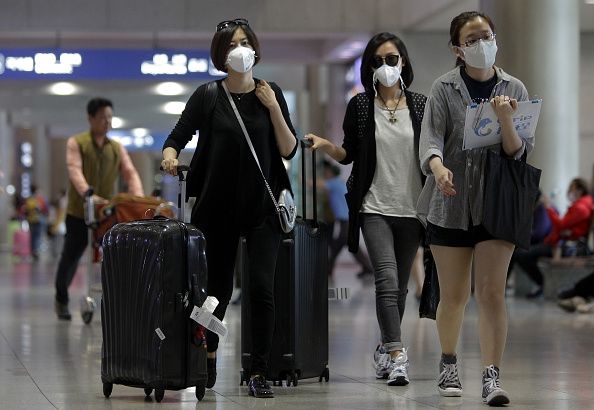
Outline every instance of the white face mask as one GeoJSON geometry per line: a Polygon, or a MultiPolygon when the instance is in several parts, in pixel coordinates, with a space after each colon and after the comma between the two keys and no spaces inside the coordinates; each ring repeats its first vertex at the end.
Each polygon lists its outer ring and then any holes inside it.
{"type": "Polygon", "coordinates": [[[250,48],[243,46],[238,46],[229,52],[227,60],[225,64],[229,66],[235,71],[241,73],[245,73],[249,71],[253,66],[255,62],[255,51],[250,48]]]}
{"type": "Polygon", "coordinates": [[[494,65],[497,51],[498,49],[495,39],[486,41],[481,39],[476,44],[469,47],[460,47],[463,53],[463,56],[466,64],[472,67],[480,69],[486,69],[490,68],[494,65]]]}
{"type": "Polygon", "coordinates": [[[383,64],[382,66],[374,70],[373,79],[374,85],[377,80],[386,87],[391,87],[395,85],[400,78],[401,73],[398,67],[396,66],[393,67],[386,64],[383,64]]]}

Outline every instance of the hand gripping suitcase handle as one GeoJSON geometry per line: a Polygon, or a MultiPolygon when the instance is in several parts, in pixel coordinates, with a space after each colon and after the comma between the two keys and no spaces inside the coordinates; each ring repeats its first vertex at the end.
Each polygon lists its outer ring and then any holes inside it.
{"type": "MultiPolygon", "coordinates": [[[[303,219],[307,219],[306,217],[307,205],[307,197],[306,193],[307,189],[306,178],[306,162],[305,157],[307,149],[312,145],[310,141],[306,140],[301,140],[300,144],[302,148],[301,163],[301,170],[302,176],[301,180],[302,184],[302,209],[303,219]]],[[[317,193],[316,160],[316,150],[311,150],[312,154],[312,199],[313,211],[312,220],[317,224],[317,193]]]]}

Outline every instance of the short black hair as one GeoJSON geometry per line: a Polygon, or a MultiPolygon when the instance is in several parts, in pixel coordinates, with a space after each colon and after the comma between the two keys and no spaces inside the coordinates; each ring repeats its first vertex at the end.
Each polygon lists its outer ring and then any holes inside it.
{"type": "MultiPolygon", "coordinates": [[[[469,21],[479,17],[484,19],[489,25],[494,34],[495,32],[495,26],[491,18],[485,14],[481,12],[475,11],[471,11],[467,12],[464,12],[458,15],[451,21],[450,30],[450,40],[449,44],[452,46],[460,46],[460,32],[463,26],[469,21]]],[[[461,66],[466,64],[460,57],[457,57],[456,66],[461,66]]]]}
{"type": "Polygon", "coordinates": [[[87,114],[90,116],[95,116],[96,113],[101,109],[105,107],[109,107],[113,109],[113,105],[111,101],[105,98],[101,97],[95,97],[88,102],[87,107],[87,114]]]}
{"type": "Polygon", "coordinates": [[[414,75],[412,65],[404,42],[397,35],[387,32],[383,32],[375,35],[370,39],[366,47],[362,56],[361,66],[360,70],[361,82],[367,93],[374,93],[372,61],[376,51],[383,43],[390,41],[395,45],[401,56],[403,66],[402,69],[401,76],[405,86],[407,88],[413,83],[414,75]]]}
{"type": "Polygon", "coordinates": [[[227,57],[230,50],[229,46],[237,29],[241,28],[245,33],[250,46],[252,47],[255,52],[255,60],[254,65],[258,64],[261,56],[259,42],[255,33],[248,24],[230,24],[214,34],[211,44],[210,56],[214,66],[220,71],[227,72],[226,63],[227,57]]]}

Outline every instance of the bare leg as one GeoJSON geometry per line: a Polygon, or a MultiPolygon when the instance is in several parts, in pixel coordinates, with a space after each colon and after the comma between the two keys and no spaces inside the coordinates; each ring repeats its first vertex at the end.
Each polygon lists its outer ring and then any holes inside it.
{"type": "Polygon", "coordinates": [[[440,289],[440,302],[438,306],[436,320],[442,350],[443,354],[455,355],[465,308],[470,294],[470,269],[473,253],[473,248],[451,247],[431,245],[431,249],[437,266],[440,289]]]}
{"type": "Polygon", "coordinates": [[[514,245],[508,242],[500,240],[489,240],[477,244],[475,248],[475,258],[474,262],[475,274],[475,296],[479,310],[479,335],[483,367],[492,364],[499,368],[505,346],[507,335],[507,315],[505,301],[505,287],[508,265],[514,250],[514,245]]]}

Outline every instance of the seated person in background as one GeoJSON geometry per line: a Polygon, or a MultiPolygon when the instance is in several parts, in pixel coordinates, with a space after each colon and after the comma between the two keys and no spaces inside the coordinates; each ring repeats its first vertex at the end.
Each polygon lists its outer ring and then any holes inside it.
{"type": "MultiPolygon", "coordinates": [[[[524,270],[537,286],[535,290],[527,295],[528,299],[541,296],[543,292],[544,277],[537,264],[539,257],[553,257],[553,249],[561,245],[561,241],[587,241],[592,217],[592,198],[589,194],[588,184],[582,178],[575,178],[570,183],[567,194],[568,198],[571,203],[565,215],[561,218],[555,209],[551,207],[547,196],[542,197],[549,217],[553,225],[552,232],[547,236],[542,244],[531,247],[529,251],[518,251],[515,257],[516,263],[524,270]]],[[[565,254],[561,256],[569,256],[565,254]]]]}

